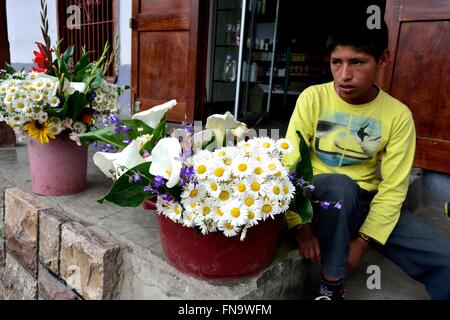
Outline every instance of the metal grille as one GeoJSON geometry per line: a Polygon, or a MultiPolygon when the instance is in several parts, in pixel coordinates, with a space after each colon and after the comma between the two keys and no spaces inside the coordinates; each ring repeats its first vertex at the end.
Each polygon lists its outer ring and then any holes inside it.
{"type": "MultiPolygon", "coordinates": [[[[58,0],[58,23],[59,39],[65,38],[62,46],[64,50],[71,45],[75,46],[74,58],[76,62],[80,58],[83,46],[85,46],[86,51],[90,52],[90,62],[99,59],[103,51],[104,46],[107,40],[111,48],[109,52],[111,54],[113,45],[116,23],[115,25],[116,4],[116,0],[58,0]],[[71,28],[68,27],[68,22],[71,17],[73,22],[73,15],[74,11],[67,12],[70,6],[78,6],[80,15],[79,23],[79,27],[71,28]]],[[[108,81],[116,82],[116,73],[116,62],[114,61],[111,65],[106,75],[108,81]]]]}

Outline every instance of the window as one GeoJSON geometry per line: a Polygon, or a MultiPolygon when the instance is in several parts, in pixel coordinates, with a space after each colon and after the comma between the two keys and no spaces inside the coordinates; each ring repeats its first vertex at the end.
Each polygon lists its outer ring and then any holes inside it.
{"type": "MultiPolygon", "coordinates": [[[[90,61],[99,59],[107,40],[111,48],[109,53],[111,53],[117,26],[116,22],[117,4],[116,0],[58,0],[58,33],[60,39],[64,38],[62,49],[64,50],[71,45],[75,45],[74,57],[77,61],[80,57],[82,49],[85,45],[86,51],[91,52],[90,61]],[[69,26],[68,21],[76,21],[73,17],[74,13],[79,11],[79,26],[69,26]]],[[[106,75],[107,80],[114,83],[117,79],[116,68],[117,61],[113,61],[106,75]]]]}

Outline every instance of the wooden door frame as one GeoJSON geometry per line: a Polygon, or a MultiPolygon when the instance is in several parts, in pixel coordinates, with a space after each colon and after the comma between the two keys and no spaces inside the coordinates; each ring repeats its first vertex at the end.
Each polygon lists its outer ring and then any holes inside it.
{"type": "Polygon", "coordinates": [[[10,48],[8,36],[7,15],[6,4],[6,0],[0,0],[0,31],[2,34],[1,33],[0,37],[2,44],[0,50],[0,63],[3,63],[0,67],[1,70],[5,67],[4,64],[5,62],[10,63],[10,48]]]}

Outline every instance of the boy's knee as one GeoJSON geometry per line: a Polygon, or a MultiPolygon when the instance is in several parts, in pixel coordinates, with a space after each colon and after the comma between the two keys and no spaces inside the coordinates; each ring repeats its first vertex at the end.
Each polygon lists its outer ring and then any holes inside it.
{"type": "Polygon", "coordinates": [[[359,194],[359,187],[351,178],[346,175],[342,174],[320,174],[316,176],[315,175],[313,184],[315,185],[316,189],[315,193],[318,197],[323,198],[328,201],[338,201],[346,199],[347,200],[351,199],[358,198],[359,194]]]}

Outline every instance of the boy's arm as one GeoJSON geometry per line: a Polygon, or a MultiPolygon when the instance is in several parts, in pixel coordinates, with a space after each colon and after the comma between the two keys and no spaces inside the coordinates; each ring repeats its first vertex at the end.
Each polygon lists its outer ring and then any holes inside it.
{"type": "Polygon", "coordinates": [[[379,185],[377,193],[372,202],[368,216],[360,229],[360,232],[367,235],[376,241],[384,245],[386,242],[399,219],[402,205],[405,199],[408,188],[410,172],[414,158],[415,151],[416,137],[414,122],[411,114],[408,110],[395,124],[385,150],[381,164],[381,170],[382,180],[379,185]]]}
{"type": "MultiPolygon", "coordinates": [[[[285,156],[283,158],[283,164],[290,169],[291,172],[295,172],[297,163],[300,159],[300,149],[299,151],[300,139],[297,134],[297,130],[301,133],[309,148],[311,140],[314,133],[314,122],[312,112],[313,103],[308,90],[304,90],[299,97],[289,123],[286,138],[293,144],[293,151],[285,156]]],[[[290,229],[301,224],[302,222],[300,216],[296,213],[292,211],[288,211],[285,216],[288,224],[288,228],[290,229]]]]}

